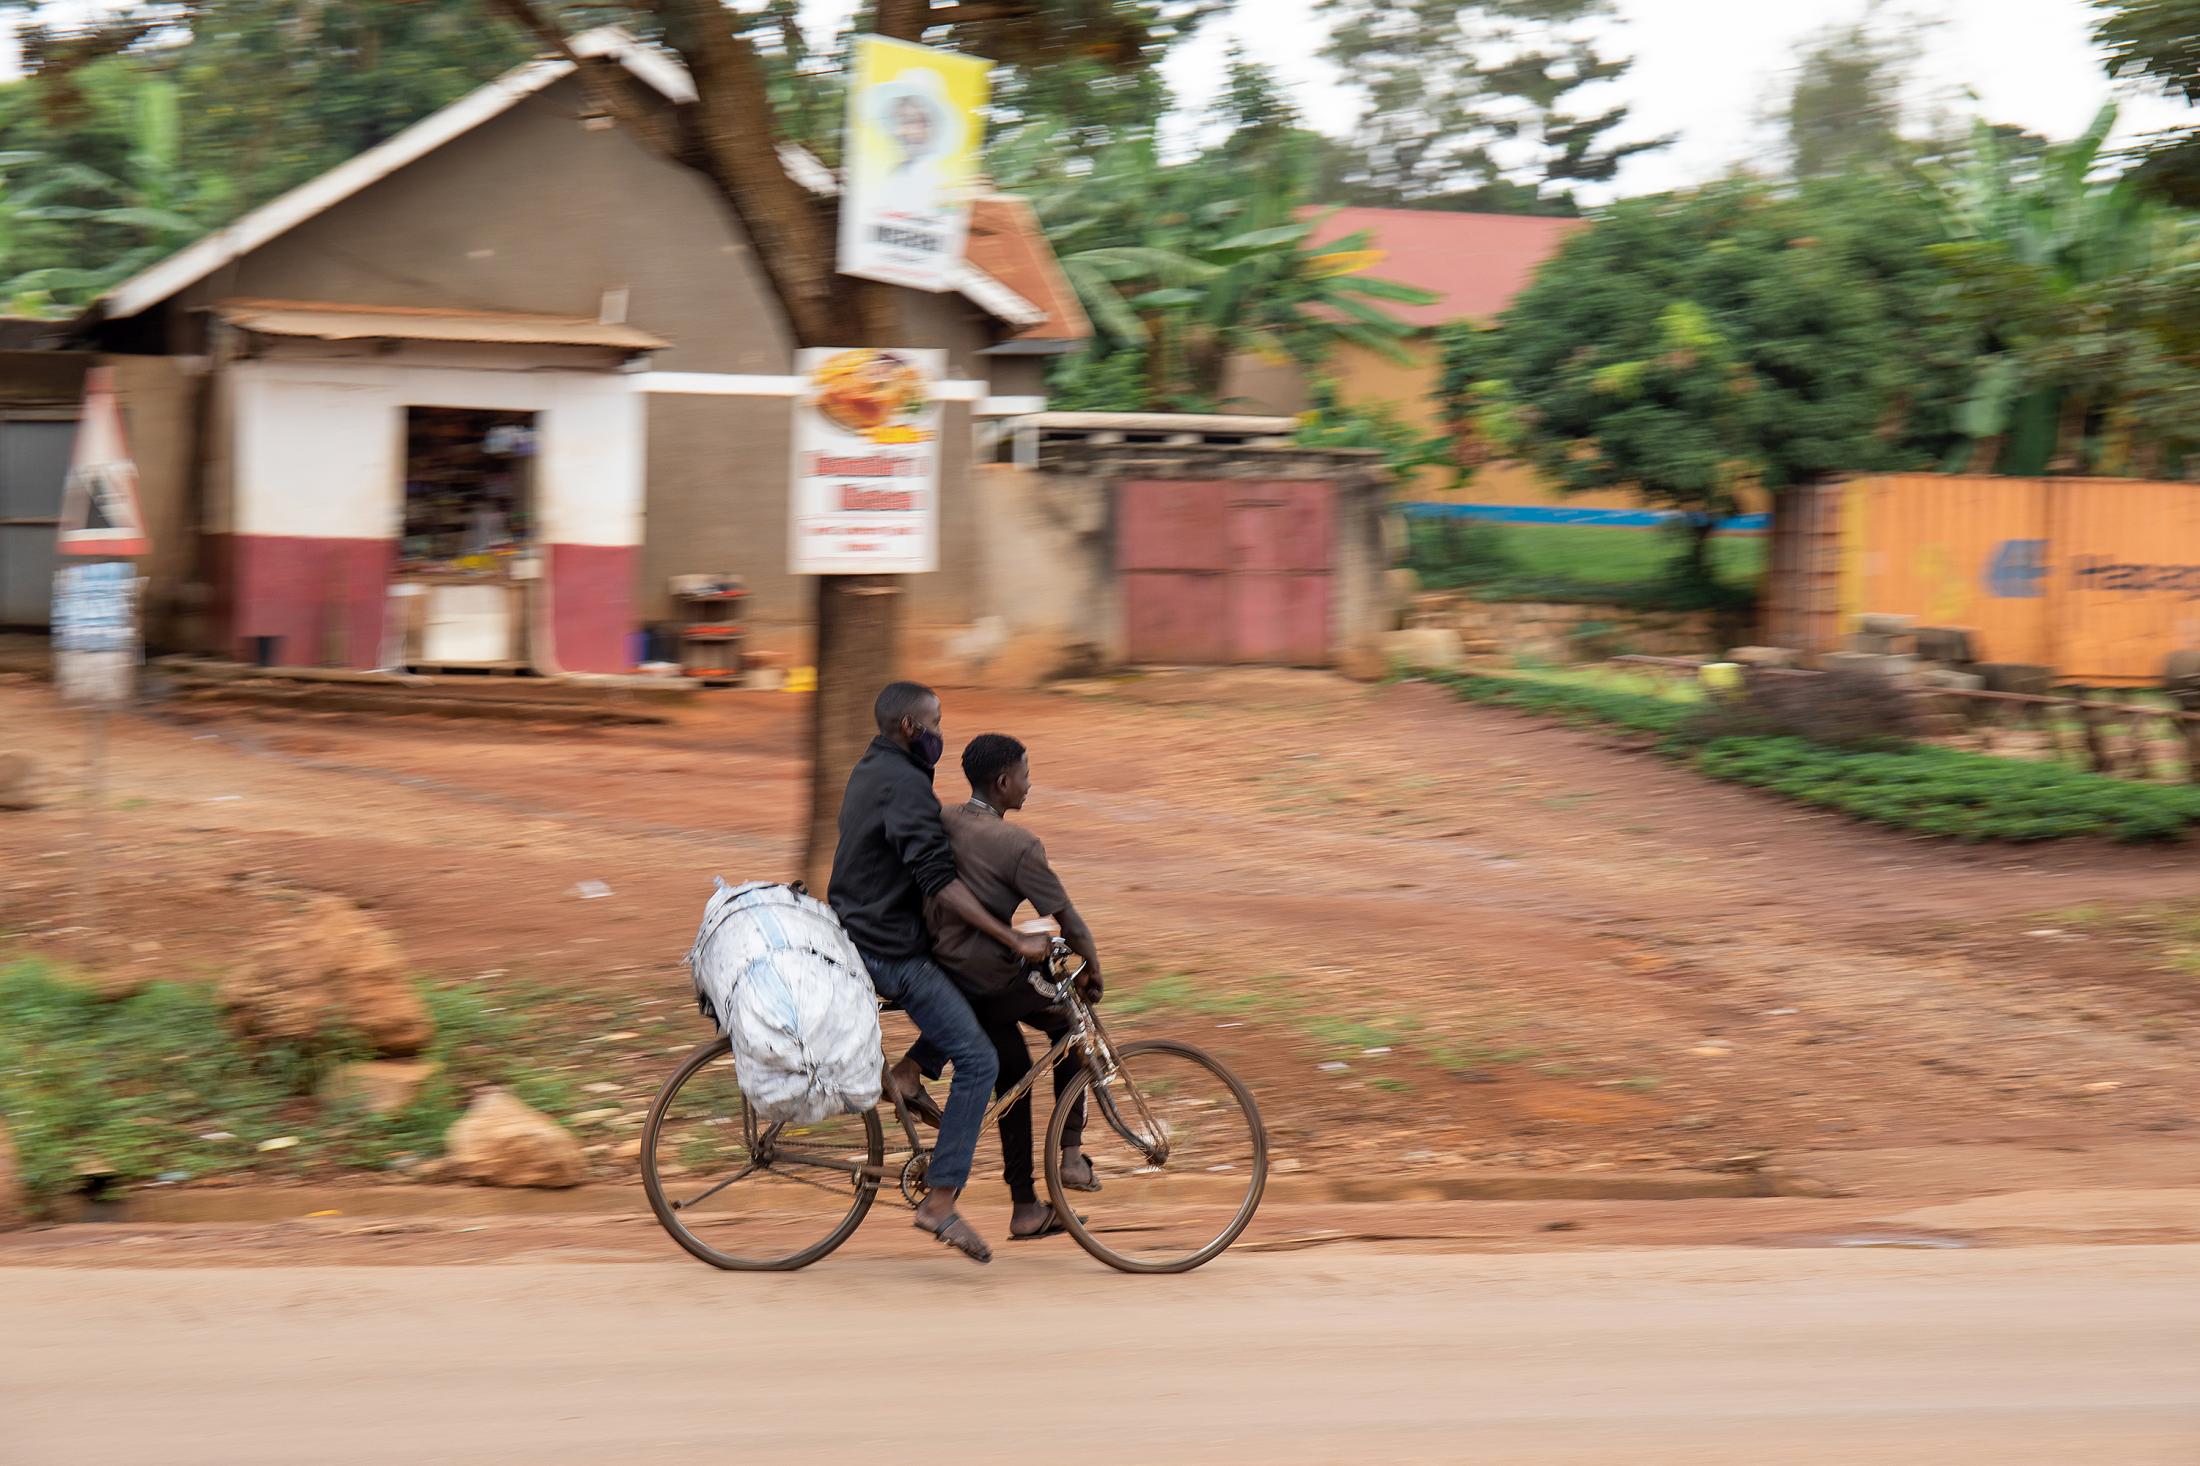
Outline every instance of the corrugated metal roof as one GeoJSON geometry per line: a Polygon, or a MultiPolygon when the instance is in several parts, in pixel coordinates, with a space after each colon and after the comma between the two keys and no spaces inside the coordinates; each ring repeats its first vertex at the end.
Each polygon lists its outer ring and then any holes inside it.
{"type": "Polygon", "coordinates": [[[257,334],[329,341],[404,340],[488,344],[586,346],[631,351],[650,351],[665,348],[670,343],[636,327],[581,318],[516,313],[453,311],[268,300],[230,300],[215,306],[216,313],[231,325],[257,334]]]}

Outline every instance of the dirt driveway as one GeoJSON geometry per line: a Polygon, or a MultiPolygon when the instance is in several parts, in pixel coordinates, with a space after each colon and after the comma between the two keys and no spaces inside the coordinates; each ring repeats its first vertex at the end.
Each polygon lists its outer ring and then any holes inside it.
{"type": "MultiPolygon", "coordinates": [[[[1009,730],[1032,745],[1037,788],[1029,815],[1101,936],[1120,1023],[1210,1045],[1255,1081],[1286,1171],[1354,1159],[1370,1167],[1699,1165],[1764,1151],[1992,1141],[2072,1143],[2190,1130],[2199,1116],[2200,982],[2169,949],[2113,925],[2119,912],[2200,908],[2200,851],[2087,847],[1960,849],[1881,834],[1694,777],[1608,739],[1463,705],[1430,686],[1364,687],[1313,674],[1172,674],[1032,694],[948,693],[949,761],[970,734],[1009,730]]],[[[677,1044],[701,1037],[679,966],[712,877],[781,877],[794,869],[805,698],[724,693],[669,726],[591,732],[407,719],[264,716],[173,704],[119,726],[114,737],[105,902],[117,959],[188,975],[217,967],[266,918],[268,893],[301,886],[344,893],[394,925],[426,976],[566,994],[577,1059],[644,1093],[677,1044]]],[[[64,945],[79,811],[64,798],[41,812],[0,815],[0,934],[23,946],[64,945]]],[[[62,785],[74,778],[76,728],[41,685],[0,684],[0,744],[31,752],[62,785]]]]}

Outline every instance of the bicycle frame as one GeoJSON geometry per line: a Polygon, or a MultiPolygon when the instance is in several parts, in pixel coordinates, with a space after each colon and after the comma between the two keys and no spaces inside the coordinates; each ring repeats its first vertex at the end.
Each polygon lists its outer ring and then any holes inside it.
{"type": "MultiPolygon", "coordinates": [[[[1155,1165],[1166,1163],[1168,1139],[1126,1076],[1097,1013],[1076,990],[1075,979],[1082,970],[1082,964],[1057,979],[1031,974],[1032,985],[1070,1011],[1070,1029],[1009,1091],[995,1099],[980,1124],[992,1125],[1006,1109],[1027,1099],[1041,1074],[1048,1073],[1074,1049],[1082,1052],[1083,1065],[1092,1076],[1091,1093],[1111,1128],[1155,1165]],[[1151,1138],[1133,1133],[1114,1100],[1118,1087],[1128,1093],[1151,1138]]],[[[691,1206],[758,1169],[784,1163],[843,1173],[878,1184],[901,1176],[915,1157],[928,1154],[915,1120],[888,1077],[883,1085],[908,1143],[908,1152],[898,1160],[874,1165],[778,1144],[783,1122],[758,1131],[753,1118],[744,1111],[745,1138],[754,1159],[735,1176],[684,1205],[691,1206]]]]}

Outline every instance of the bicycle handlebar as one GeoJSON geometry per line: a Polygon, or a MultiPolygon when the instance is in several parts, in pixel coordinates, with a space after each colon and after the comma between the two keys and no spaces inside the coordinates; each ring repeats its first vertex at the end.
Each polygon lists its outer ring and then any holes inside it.
{"type": "Polygon", "coordinates": [[[1052,998],[1056,1004],[1064,1003],[1075,988],[1075,982],[1086,966],[1081,958],[1073,966],[1069,965],[1074,953],[1067,941],[1057,935],[1051,939],[1049,960],[1044,968],[1031,968],[1027,977],[1035,990],[1052,998]]]}

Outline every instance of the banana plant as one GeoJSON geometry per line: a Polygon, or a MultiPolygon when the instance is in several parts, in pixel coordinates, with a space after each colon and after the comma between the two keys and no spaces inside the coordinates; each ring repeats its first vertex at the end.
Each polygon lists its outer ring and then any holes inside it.
{"type": "Polygon", "coordinates": [[[83,242],[83,255],[98,264],[51,266],[19,274],[0,288],[0,296],[49,301],[63,313],[192,242],[228,213],[228,185],[216,178],[194,174],[183,157],[176,88],[165,80],[149,79],[140,86],[132,112],[131,147],[119,176],[79,162],[43,168],[34,199],[20,208],[17,218],[34,223],[67,228],[83,242]]]}
{"type": "Polygon", "coordinates": [[[1390,306],[1430,303],[1433,294],[1368,273],[1379,256],[1365,233],[1316,244],[1322,218],[1298,207],[1295,189],[1265,181],[1232,179],[1211,160],[1165,167],[1144,147],[1105,157],[1089,176],[1060,180],[1038,191],[1037,207],[1064,268],[1109,349],[1145,352],[1154,406],[1219,406],[1229,362],[1245,354],[1314,367],[1345,343],[1402,361],[1415,328],[1397,318],[1390,306]]]}
{"type": "Polygon", "coordinates": [[[2200,234],[2193,217],[2149,197],[2129,180],[2103,175],[2104,151],[2118,114],[2110,103],[2080,137],[2048,151],[2034,171],[2005,158],[1992,131],[1980,125],[1969,158],[1938,181],[1951,239],[1937,249],[1989,334],[1960,423],[1973,445],[1963,456],[1974,467],[2001,466],[2015,471],[2159,468],[2200,444],[2200,427],[2189,414],[2200,358],[2177,344],[2177,298],[2160,290],[2161,281],[2200,269],[2200,234]]]}

